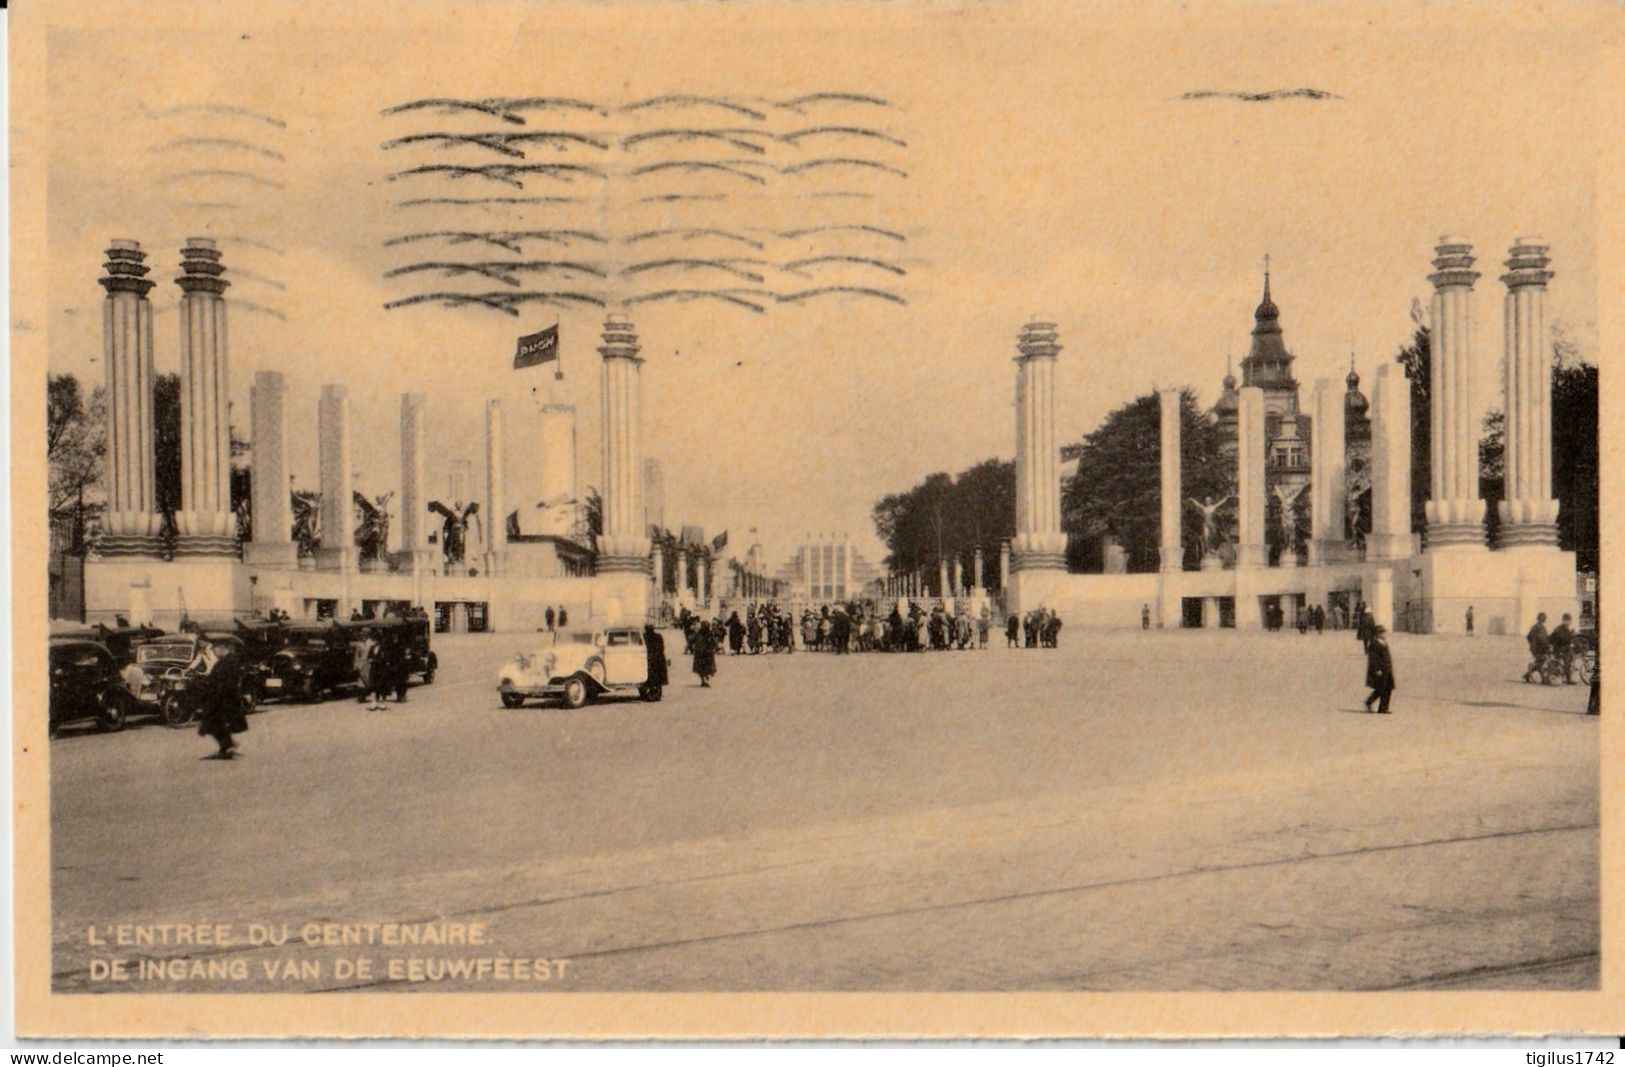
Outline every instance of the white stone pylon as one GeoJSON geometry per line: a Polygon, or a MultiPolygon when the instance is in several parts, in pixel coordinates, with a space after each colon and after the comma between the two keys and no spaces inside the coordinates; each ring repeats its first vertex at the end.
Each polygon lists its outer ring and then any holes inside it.
{"type": "Polygon", "coordinates": [[[102,522],[103,537],[98,550],[103,555],[150,554],[157,552],[162,520],[157,511],[154,474],[154,435],[152,391],[153,360],[152,313],[147,294],[153,287],[138,241],[115,238],[106,252],[105,274],[98,282],[107,291],[103,306],[104,362],[106,377],[106,446],[104,472],[107,509],[102,522]]]}
{"type": "Polygon", "coordinates": [[[1238,523],[1237,567],[1259,567],[1265,565],[1265,473],[1264,450],[1265,414],[1262,388],[1250,386],[1239,390],[1237,470],[1237,501],[1238,523]]]}
{"type": "Polygon", "coordinates": [[[1015,564],[1017,570],[1065,570],[1066,537],[1061,528],[1060,507],[1059,455],[1055,427],[1055,364],[1060,349],[1055,323],[1034,322],[1023,326],[1018,342],[1017,371],[1017,434],[1016,471],[1018,506],[1015,564]]]}
{"type": "Polygon", "coordinates": [[[1346,456],[1344,395],[1332,378],[1321,378],[1315,382],[1311,431],[1311,511],[1312,533],[1308,547],[1310,565],[1328,562],[1340,551],[1345,542],[1346,502],[1346,456]]]}
{"type": "Polygon", "coordinates": [[[214,240],[193,236],[182,249],[181,276],[175,280],[183,292],[180,309],[181,506],[176,516],[178,553],[193,555],[232,555],[236,554],[235,518],[230,505],[229,374],[226,306],[222,294],[228,285],[214,240]]]}
{"type": "Polygon", "coordinates": [[[1158,389],[1160,442],[1160,571],[1179,571],[1183,569],[1182,518],[1181,391],[1177,389],[1158,389]]]}
{"type": "Polygon", "coordinates": [[[1435,288],[1431,309],[1431,374],[1430,413],[1432,444],[1431,497],[1426,506],[1429,548],[1485,547],[1483,522],[1484,502],[1480,496],[1478,458],[1479,418],[1472,402],[1475,371],[1472,338],[1473,305],[1471,288],[1480,274],[1471,269],[1475,261],[1471,244],[1463,238],[1444,236],[1436,247],[1435,272],[1428,277],[1435,288]]]}
{"type": "Polygon", "coordinates": [[[357,567],[357,550],[354,544],[354,520],[348,390],[344,385],[330,384],[323,387],[318,406],[321,545],[316,552],[318,566],[324,569],[351,571],[357,567]]]}
{"type": "Polygon", "coordinates": [[[1372,531],[1368,541],[1368,558],[1397,559],[1411,556],[1411,448],[1411,385],[1396,365],[1386,364],[1378,368],[1373,386],[1371,412],[1372,428],[1372,531]]]}
{"type": "Polygon", "coordinates": [[[297,566],[298,549],[292,538],[292,516],[289,476],[286,454],[288,417],[286,381],[278,371],[262,370],[257,372],[251,391],[252,505],[252,540],[243,546],[245,563],[268,566],[297,566]]]}
{"type": "Polygon", "coordinates": [[[974,589],[979,590],[985,589],[985,568],[983,548],[979,545],[975,548],[973,560],[973,575],[974,589]]]}
{"type": "Polygon", "coordinates": [[[486,487],[484,508],[486,515],[484,526],[485,535],[486,573],[492,575],[502,575],[507,534],[507,514],[505,502],[505,464],[503,420],[500,400],[490,399],[486,406],[486,487]]]}
{"type": "Polygon", "coordinates": [[[696,601],[699,607],[703,608],[710,602],[707,591],[708,585],[708,559],[701,553],[696,556],[696,601]]]}
{"type": "Polygon", "coordinates": [[[1499,506],[1502,545],[1556,547],[1558,503],[1552,496],[1551,417],[1551,353],[1545,313],[1546,286],[1551,277],[1546,243],[1538,237],[1520,237],[1512,244],[1502,280],[1507,286],[1504,309],[1505,337],[1504,401],[1505,423],[1505,497],[1499,506]]]}
{"type": "Polygon", "coordinates": [[[644,474],[641,445],[641,361],[638,336],[630,320],[612,314],[604,323],[599,353],[603,359],[601,372],[603,484],[601,491],[603,534],[597,569],[602,573],[628,572],[647,573],[650,547],[642,496],[644,474]]]}
{"type": "Polygon", "coordinates": [[[1009,589],[1010,585],[1011,565],[1011,541],[1005,540],[1000,543],[999,583],[1001,591],[1009,589]]]}
{"type": "Polygon", "coordinates": [[[945,598],[951,597],[953,593],[950,583],[950,574],[948,560],[939,560],[938,596],[945,598]]]}

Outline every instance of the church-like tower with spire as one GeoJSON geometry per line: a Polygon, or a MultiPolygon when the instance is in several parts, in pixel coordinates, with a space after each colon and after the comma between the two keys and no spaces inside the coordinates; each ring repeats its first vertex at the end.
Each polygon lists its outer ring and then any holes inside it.
{"type": "MultiPolygon", "coordinates": [[[[1255,310],[1249,350],[1241,363],[1240,384],[1228,365],[1218,400],[1212,408],[1214,418],[1227,435],[1226,453],[1234,455],[1237,448],[1239,393],[1240,387],[1257,387],[1263,391],[1266,470],[1266,486],[1302,487],[1309,483],[1311,468],[1311,417],[1300,410],[1299,384],[1293,373],[1294,354],[1286,347],[1278,308],[1272,298],[1270,273],[1266,256],[1262,297],[1255,310]]],[[[1359,390],[1360,376],[1353,370],[1352,355],[1345,396],[1345,447],[1350,468],[1361,471],[1368,467],[1371,435],[1368,401],[1359,390]]],[[[1357,481],[1352,483],[1357,494],[1364,487],[1357,481]]]]}

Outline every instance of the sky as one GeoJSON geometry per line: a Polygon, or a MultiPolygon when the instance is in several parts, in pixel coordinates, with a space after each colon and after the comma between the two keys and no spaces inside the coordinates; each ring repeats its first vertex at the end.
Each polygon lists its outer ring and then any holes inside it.
{"type": "Polygon", "coordinates": [[[1236,4],[1205,8],[1022,4],[626,5],[403,5],[389,22],[300,6],[184,29],[167,26],[53,31],[49,41],[47,342],[51,370],[100,380],[101,253],[111,238],[136,238],[151,255],[158,369],[177,369],[178,249],[187,235],[219,237],[228,264],[233,423],[248,435],[248,388],[257,369],[284,371],[292,388],[290,466],[299,484],[316,487],[316,398],[328,381],[351,386],[358,488],[373,495],[399,486],[398,394],[429,393],[430,493],[443,492],[451,463],[466,460],[483,483],[485,399],[504,400],[510,509],[538,477],[526,413],[549,389],[549,372],[511,370],[515,337],[559,321],[565,374],[554,398],[577,404],[579,484],[598,482],[598,333],[606,311],[625,310],[643,340],[644,453],[664,463],[667,526],[701,525],[742,554],[753,528],[775,566],[808,534],[847,533],[874,559],[873,503],[934,473],[1013,454],[1014,343],[1024,321],[1058,323],[1057,424],[1062,442],[1082,437],[1111,410],[1154,387],[1186,384],[1213,401],[1228,358],[1245,356],[1265,258],[1306,405],[1315,379],[1345,375],[1351,352],[1365,381],[1409,339],[1438,237],[1461,233],[1478,248],[1476,406],[1498,403],[1503,259],[1516,236],[1543,235],[1553,258],[1548,314],[1595,361],[1595,33],[1581,4],[1541,22],[1491,18],[1486,8],[1236,4]],[[388,271],[422,261],[516,259],[502,250],[387,239],[445,228],[574,228],[605,239],[524,251],[523,259],[572,260],[602,272],[524,280],[524,288],[595,292],[606,306],[528,304],[516,318],[485,307],[383,306],[420,292],[506,288],[388,271]],[[624,302],[664,287],[735,284],[714,267],[623,274],[642,250],[624,239],[652,228],[731,227],[769,236],[815,225],[878,226],[905,238],[770,236],[734,265],[781,294],[828,285],[881,287],[902,301],[838,292],[752,310],[715,300],[624,302]],[[501,162],[480,147],[384,143],[412,133],[565,130],[601,140],[609,149],[527,145],[526,161],[589,161],[607,180],[524,176],[523,190],[485,179],[393,174],[421,165],[501,162]],[[781,136],[799,125],[862,125],[887,136],[774,145],[766,155],[718,144],[621,147],[629,133],[665,128],[766,128],[781,136]],[[381,111],[422,98],[560,97],[591,102],[599,112],[528,112],[524,127],[482,115],[381,111]],[[717,171],[633,175],[648,159],[718,161],[744,156],[778,167],[764,183],[717,171]],[[414,197],[577,196],[581,202],[520,208],[399,206],[414,197]],[[1333,96],[1253,102],[1183,93],[1307,88],[1333,96]],[[626,108],[668,96],[717,96],[765,118],[674,102],[626,108]],[[824,254],[884,259],[894,270],[841,260],[787,272],[785,262],[824,254]],[[793,169],[799,159],[861,156],[888,166],[793,169]],[[823,91],[875,98],[886,105],[823,100],[785,110],[782,103],[823,91]],[[669,193],[723,200],[644,200],[669,193]]]}

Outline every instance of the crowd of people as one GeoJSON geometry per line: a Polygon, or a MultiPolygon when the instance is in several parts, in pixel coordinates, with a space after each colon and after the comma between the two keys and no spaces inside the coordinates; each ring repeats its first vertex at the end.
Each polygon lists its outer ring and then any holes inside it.
{"type": "MultiPolygon", "coordinates": [[[[707,630],[714,652],[730,655],[749,655],[817,651],[833,653],[945,651],[987,648],[993,622],[991,610],[985,603],[974,613],[964,604],[949,612],[940,604],[927,608],[920,603],[891,602],[887,612],[885,602],[852,601],[795,608],[773,601],[759,601],[706,618],[683,607],[675,620],[691,653],[696,633],[707,630]]],[[[1009,619],[1010,634],[1025,633],[1025,647],[1055,647],[1061,623],[1055,613],[1041,608],[1023,617],[1009,619]]]]}

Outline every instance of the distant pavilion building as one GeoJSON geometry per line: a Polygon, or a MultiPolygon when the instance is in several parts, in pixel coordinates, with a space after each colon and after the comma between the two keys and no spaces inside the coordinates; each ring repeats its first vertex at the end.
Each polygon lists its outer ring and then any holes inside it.
{"type": "Polygon", "coordinates": [[[881,569],[864,557],[854,548],[849,538],[832,534],[827,537],[808,537],[776,574],[790,599],[816,602],[845,600],[863,596],[868,586],[882,577],[881,569]]]}

